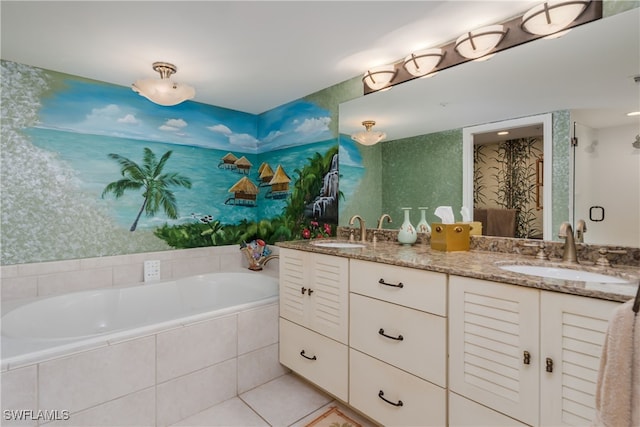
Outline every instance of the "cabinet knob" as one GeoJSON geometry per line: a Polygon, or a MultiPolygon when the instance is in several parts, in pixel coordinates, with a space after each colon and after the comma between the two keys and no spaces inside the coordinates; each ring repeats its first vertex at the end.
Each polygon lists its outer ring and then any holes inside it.
{"type": "Polygon", "coordinates": [[[545,362],[546,368],[545,367],[546,372],[553,372],[553,361],[552,359],[547,357],[545,362]]]}
{"type": "Polygon", "coordinates": [[[399,399],[397,403],[389,400],[384,397],[384,393],[383,390],[380,390],[378,396],[380,398],[387,403],[394,406],[399,407],[403,406],[403,402],[400,400],[399,399]]]}
{"type": "Polygon", "coordinates": [[[305,287],[302,287],[301,289],[301,293],[304,295],[307,290],[305,287]]]}
{"type": "Polygon", "coordinates": [[[529,352],[528,351],[524,351],[523,354],[523,363],[526,365],[530,365],[531,360],[531,356],[529,352]]]}
{"type": "Polygon", "coordinates": [[[308,295],[310,296],[314,291],[312,289],[308,289],[308,295]]]}

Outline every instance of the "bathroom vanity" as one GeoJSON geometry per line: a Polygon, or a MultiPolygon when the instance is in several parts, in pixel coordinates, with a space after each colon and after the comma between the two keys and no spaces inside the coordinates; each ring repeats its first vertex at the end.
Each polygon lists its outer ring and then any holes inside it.
{"type": "Polygon", "coordinates": [[[280,362],[381,425],[586,425],[593,419],[596,382],[602,345],[611,313],[622,302],[633,298],[638,282],[638,268],[608,269],[609,273],[628,279],[631,283],[613,286],[524,275],[500,269],[501,263],[527,263],[535,258],[527,256],[476,251],[447,253],[432,250],[426,245],[402,246],[394,242],[367,243],[358,247],[319,247],[308,241],[280,242],[280,362]]]}

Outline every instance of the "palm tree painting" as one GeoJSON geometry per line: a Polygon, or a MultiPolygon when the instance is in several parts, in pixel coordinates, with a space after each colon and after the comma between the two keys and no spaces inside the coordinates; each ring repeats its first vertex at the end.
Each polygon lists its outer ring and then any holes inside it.
{"type": "Polygon", "coordinates": [[[122,179],[109,183],[102,192],[102,199],[109,193],[113,193],[116,199],[120,198],[127,190],[143,190],[143,202],[130,229],[132,232],[136,230],[139,219],[144,211],[149,216],[156,214],[161,207],[170,219],[176,219],[178,215],[177,203],[173,192],[169,188],[173,186],[180,186],[191,189],[191,183],[190,179],[178,173],[165,173],[163,170],[172,153],[171,149],[163,154],[159,161],[151,149],[145,147],[142,166],[131,160],[118,154],[110,153],[109,157],[119,163],[122,179]]]}

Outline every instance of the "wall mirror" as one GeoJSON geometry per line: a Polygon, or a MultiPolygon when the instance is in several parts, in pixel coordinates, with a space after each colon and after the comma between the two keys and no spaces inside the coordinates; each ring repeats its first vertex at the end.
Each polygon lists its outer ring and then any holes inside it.
{"type": "MultiPolygon", "coordinates": [[[[544,147],[544,205],[544,239],[556,239],[558,225],[564,221],[587,220],[588,231],[584,239],[588,243],[640,246],[640,183],[640,149],[633,148],[634,136],[640,132],[640,118],[625,115],[640,108],[640,85],[633,80],[640,72],[640,9],[637,8],[577,27],[562,37],[554,39],[539,39],[499,53],[489,60],[481,62],[470,61],[442,71],[432,77],[417,79],[396,86],[386,91],[374,93],[340,104],[339,117],[342,152],[349,135],[362,129],[361,121],[376,120],[376,129],[387,133],[386,140],[373,147],[357,147],[364,157],[415,136],[452,132],[447,142],[461,163],[437,174],[437,181],[460,183],[459,193],[452,200],[432,200],[428,203],[454,205],[454,211],[469,202],[469,164],[463,164],[463,129],[512,121],[552,113],[552,140],[544,147]],[[601,202],[587,196],[594,182],[610,182],[598,171],[611,171],[612,162],[619,173],[629,174],[616,179],[620,191],[608,191],[614,198],[605,208],[605,221],[589,221],[589,209],[593,206],[601,206],[601,202]],[[624,147],[619,150],[632,167],[617,168],[611,157],[602,155],[609,140],[616,140],[624,147]],[[634,239],[620,242],[621,227],[636,226],[634,239]],[[578,148],[570,146],[576,129],[587,128],[587,136],[578,136],[578,148]],[[626,206],[623,224],[614,219],[619,205],[626,206]],[[585,171],[583,156],[577,155],[580,149],[591,155],[585,171]],[[594,166],[599,159],[607,161],[610,168],[594,166]],[[610,128],[619,129],[613,138],[605,135],[610,128]],[[605,225],[617,228],[616,232],[606,230],[605,225]],[[580,205],[576,199],[589,200],[580,205]]],[[[341,207],[340,224],[345,226],[351,213],[348,206],[364,206],[376,211],[368,213],[369,218],[377,218],[385,207],[385,202],[374,203],[369,199],[381,192],[375,188],[359,187],[352,192],[345,211],[341,207]],[[358,204],[358,198],[370,200],[358,204]]],[[[392,176],[395,172],[387,170],[387,157],[378,155],[380,160],[368,163],[380,166],[380,181],[392,176]]],[[[423,201],[402,200],[407,206],[425,206],[423,201]]],[[[374,179],[365,179],[367,185],[386,185],[374,179]]],[[[422,181],[426,186],[435,184],[432,175],[422,181]]],[[[598,220],[595,210],[591,209],[592,217],[598,220]]],[[[412,172],[420,175],[420,167],[412,172]]]]}

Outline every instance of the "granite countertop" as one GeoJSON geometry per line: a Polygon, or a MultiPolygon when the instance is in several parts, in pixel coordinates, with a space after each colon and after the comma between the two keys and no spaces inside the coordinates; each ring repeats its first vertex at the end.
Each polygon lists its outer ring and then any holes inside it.
{"type": "MultiPolygon", "coordinates": [[[[632,299],[636,294],[640,281],[640,270],[636,267],[619,266],[608,267],[562,264],[561,260],[539,261],[535,257],[501,252],[489,252],[474,250],[463,252],[445,252],[432,250],[429,245],[422,243],[406,246],[396,242],[382,241],[375,243],[367,242],[363,248],[336,248],[314,246],[315,240],[277,242],[279,247],[394,265],[438,272],[552,291],[622,302],[632,299]],[[539,265],[572,268],[603,274],[617,276],[631,282],[623,284],[608,284],[547,278],[510,272],[499,268],[499,264],[512,264],[539,265]]],[[[334,239],[321,241],[347,241],[334,239]]]]}

